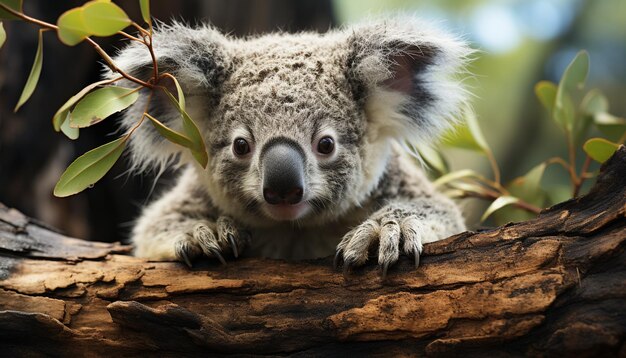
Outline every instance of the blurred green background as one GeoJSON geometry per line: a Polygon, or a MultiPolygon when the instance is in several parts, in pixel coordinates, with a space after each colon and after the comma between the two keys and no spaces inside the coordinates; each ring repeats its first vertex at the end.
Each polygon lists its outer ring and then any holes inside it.
{"type": "MultiPolygon", "coordinates": [[[[564,137],[535,97],[533,86],[543,78],[556,82],[579,49],[588,49],[592,64],[586,88],[600,88],[609,98],[612,115],[626,117],[626,0],[453,0],[433,1],[411,0],[190,0],[182,2],[152,1],[152,12],[155,17],[166,22],[173,18],[191,23],[210,22],[219,28],[236,36],[263,33],[279,29],[292,32],[306,30],[323,32],[329,28],[378,16],[399,13],[435,21],[467,39],[478,51],[468,70],[473,74],[464,81],[475,96],[473,103],[480,124],[502,170],[504,182],[523,174],[543,160],[556,155],[567,157],[564,137]]],[[[59,199],[52,196],[52,188],[63,170],[74,158],[88,150],[109,141],[116,128],[112,120],[82,132],[78,141],[71,142],[51,129],[50,120],[57,108],[68,98],[87,84],[97,80],[101,67],[98,56],[86,44],[70,48],[60,45],[54,35],[46,36],[44,48],[44,67],[39,86],[30,101],[16,115],[12,111],[30,69],[36,46],[36,31],[30,24],[5,23],[8,38],[0,53],[0,202],[19,209],[75,236],[104,241],[123,240],[143,203],[151,199],[152,176],[129,177],[123,174],[127,168],[123,162],[92,189],[68,199],[59,199]]],[[[24,10],[28,14],[53,23],[64,10],[80,5],[86,1],[27,1],[24,10]]],[[[442,147],[454,169],[471,168],[490,175],[489,162],[476,153],[442,147]]],[[[552,165],[541,182],[556,202],[563,200],[570,194],[566,172],[552,165]]],[[[476,224],[486,204],[470,201],[465,204],[469,224],[476,224]]],[[[137,0],[116,1],[134,19],[140,19],[137,0]]],[[[110,54],[121,45],[119,39],[97,39],[110,54]]],[[[167,174],[157,187],[157,193],[172,182],[167,174]]]]}
{"type": "MultiPolygon", "coordinates": [[[[370,0],[333,0],[334,7],[340,23],[350,23],[386,14],[408,14],[435,21],[463,36],[479,51],[469,69],[473,76],[466,81],[475,96],[473,103],[480,125],[502,170],[504,183],[524,174],[541,161],[557,155],[567,158],[567,149],[563,133],[550,118],[535,96],[533,86],[542,79],[557,83],[566,67],[580,49],[587,49],[592,59],[586,89],[598,88],[608,97],[612,114],[624,118],[626,114],[626,0],[481,0],[467,1],[453,0],[435,1],[401,0],[380,1],[370,0]]],[[[550,166],[541,181],[554,203],[567,199],[571,194],[567,173],[560,166],[550,166]]],[[[439,146],[450,161],[453,170],[473,168],[484,174],[491,173],[487,159],[475,153],[439,146]]],[[[465,203],[469,222],[476,224],[487,204],[473,199],[465,203]]],[[[579,169],[585,156],[578,154],[579,169]]]]}

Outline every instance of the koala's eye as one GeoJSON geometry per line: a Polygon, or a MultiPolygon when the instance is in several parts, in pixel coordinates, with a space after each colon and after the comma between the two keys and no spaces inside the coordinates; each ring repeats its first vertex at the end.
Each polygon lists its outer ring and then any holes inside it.
{"type": "Polygon", "coordinates": [[[317,146],[317,151],[322,154],[330,154],[333,152],[335,144],[334,145],[334,141],[331,137],[327,136],[320,139],[317,146]]]}
{"type": "Polygon", "coordinates": [[[236,155],[241,156],[245,155],[250,152],[250,147],[248,143],[245,139],[241,138],[236,138],[233,143],[233,150],[236,155]]]}

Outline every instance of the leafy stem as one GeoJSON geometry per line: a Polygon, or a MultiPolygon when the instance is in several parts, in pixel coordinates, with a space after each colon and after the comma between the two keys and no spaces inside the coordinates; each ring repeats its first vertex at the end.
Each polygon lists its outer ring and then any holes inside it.
{"type": "MultiPolygon", "coordinates": [[[[143,81],[128,74],[119,68],[110,57],[95,41],[88,37],[84,38],[106,62],[111,70],[118,73],[128,80],[146,87],[152,88],[154,86],[147,82],[143,81]]],[[[0,8],[25,21],[47,29],[58,31],[58,26],[29,16],[13,9],[4,4],[0,3],[0,8]]]]}

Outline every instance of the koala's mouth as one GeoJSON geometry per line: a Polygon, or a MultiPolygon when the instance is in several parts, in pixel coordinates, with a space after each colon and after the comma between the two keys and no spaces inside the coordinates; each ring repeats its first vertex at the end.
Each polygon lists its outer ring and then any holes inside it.
{"type": "Polygon", "coordinates": [[[266,215],[274,220],[279,221],[291,221],[299,219],[303,217],[310,212],[311,206],[305,201],[295,204],[287,204],[263,205],[263,210],[266,215]]]}

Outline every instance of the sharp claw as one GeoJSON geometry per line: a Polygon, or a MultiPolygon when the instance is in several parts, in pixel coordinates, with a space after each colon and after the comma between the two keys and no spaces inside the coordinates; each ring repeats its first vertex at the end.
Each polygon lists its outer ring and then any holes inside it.
{"type": "Polygon", "coordinates": [[[419,268],[420,262],[420,252],[417,250],[415,250],[414,253],[415,267],[416,269],[419,268]]]}
{"type": "Polygon", "coordinates": [[[180,253],[184,261],[190,269],[191,267],[192,269],[192,264],[187,254],[184,250],[181,250],[180,253]]]}
{"type": "Polygon", "coordinates": [[[382,269],[382,275],[381,273],[382,280],[385,280],[387,276],[388,266],[389,268],[389,263],[387,262],[383,264],[382,269]]]}
{"type": "Polygon", "coordinates": [[[223,264],[221,265],[225,265],[227,264],[225,260],[218,250],[214,249],[211,249],[210,252],[219,259],[219,261],[223,264]]]}
{"type": "Polygon", "coordinates": [[[333,269],[336,270],[339,266],[341,259],[342,259],[341,254],[344,252],[341,250],[337,250],[337,251],[334,258],[333,263],[333,269]]]}
{"type": "Polygon", "coordinates": [[[238,248],[236,243],[232,234],[228,234],[227,237],[233,252],[234,257],[237,258],[238,258],[238,248]]]}
{"type": "Polygon", "coordinates": [[[343,268],[343,274],[344,278],[348,276],[350,274],[351,270],[350,262],[344,261],[343,268]]]}

